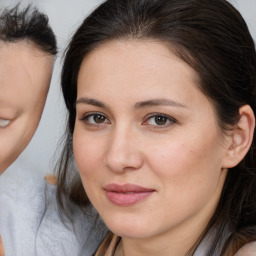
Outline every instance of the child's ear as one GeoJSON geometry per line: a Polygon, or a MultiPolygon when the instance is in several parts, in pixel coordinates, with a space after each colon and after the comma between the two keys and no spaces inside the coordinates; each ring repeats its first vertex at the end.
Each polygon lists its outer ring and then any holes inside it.
{"type": "Polygon", "coordinates": [[[238,122],[234,127],[232,131],[229,139],[229,143],[226,154],[225,158],[223,160],[223,168],[231,168],[237,165],[245,156],[249,150],[250,147],[253,140],[254,131],[255,125],[255,117],[253,111],[249,105],[243,105],[239,110],[240,118],[238,122]]]}

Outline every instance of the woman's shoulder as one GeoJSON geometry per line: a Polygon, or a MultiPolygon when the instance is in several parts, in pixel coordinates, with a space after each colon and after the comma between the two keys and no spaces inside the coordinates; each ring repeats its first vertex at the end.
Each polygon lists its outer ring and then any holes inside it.
{"type": "Polygon", "coordinates": [[[25,255],[29,256],[36,255],[53,255],[57,256],[74,255],[79,255],[80,251],[84,251],[82,255],[92,255],[100,243],[106,232],[106,228],[98,229],[94,230],[95,222],[95,213],[88,209],[90,214],[86,215],[81,212],[78,207],[72,204],[72,221],[63,217],[57,203],[56,194],[55,177],[51,176],[46,178],[36,172],[32,173],[25,170],[17,169],[13,169],[4,173],[0,178],[0,203],[1,207],[0,216],[0,233],[2,237],[6,255],[25,255]],[[82,250],[85,245],[86,249],[82,250]]]}
{"type": "Polygon", "coordinates": [[[256,254],[256,241],[254,242],[252,242],[245,245],[240,249],[239,250],[235,255],[236,256],[255,256],[256,254]]]}
{"type": "MultiPolygon", "coordinates": [[[[52,194],[56,195],[56,188],[58,187],[49,184],[49,176],[47,179],[47,186],[45,191],[46,199],[45,197],[46,206],[44,214],[37,232],[36,246],[37,248],[37,255],[53,255],[60,256],[79,255],[88,256],[93,254],[102,240],[105,233],[105,226],[102,226],[102,230],[95,228],[96,224],[95,220],[96,216],[96,212],[90,207],[88,207],[84,210],[89,214],[84,214],[79,207],[68,201],[70,211],[65,215],[59,207],[56,196],[52,196],[52,194]]],[[[50,180],[54,181],[54,177],[50,177],[50,180]]]]}
{"type": "Polygon", "coordinates": [[[43,217],[45,210],[45,192],[46,182],[40,174],[28,172],[22,169],[10,169],[0,176],[0,203],[1,207],[0,216],[0,231],[5,249],[6,255],[35,255],[35,249],[33,245],[35,241],[35,235],[43,217]]]}
{"type": "Polygon", "coordinates": [[[2,206],[4,205],[6,209],[13,208],[12,211],[17,212],[17,207],[21,207],[21,214],[29,204],[29,209],[38,208],[37,212],[41,207],[43,212],[43,206],[42,202],[44,201],[44,193],[41,193],[44,191],[46,183],[44,178],[40,174],[36,173],[28,172],[22,169],[11,169],[2,174],[0,178],[0,201],[2,206]]]}

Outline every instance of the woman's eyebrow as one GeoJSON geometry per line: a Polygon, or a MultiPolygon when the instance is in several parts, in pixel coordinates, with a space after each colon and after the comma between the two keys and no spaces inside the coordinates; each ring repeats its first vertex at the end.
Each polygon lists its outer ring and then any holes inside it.
{"type": "Polygon", "coordinates": [[[107,108],[107,106],[103,103],[95,99],[83,97],[84,98],[81,98],[77,100],[76,99],[75,105],[80,104],[84,104],[96,106],[102,108],[107,108]]]}
{"type": "Polygon", "coordinates": [[[187,106],[183,104],[173,100],[167,99],[149,99],[151,100],[143,101],[139,102],[135,104],[135,107],[136,109],[141,108],[155,106],[170,106],[175,107],[188,108],[187,106]]]}
{"type": "MultiPolygon", "coordinates": [[[[152,99],[150,100],[142,101],[135,104],[135,109],[154,106],[170,106],[175,107],[188,108],[187,106],[181,103],[177,102],[173,100],[167,99],[152,99]]],[[[80,104],[84,104],[96,106],[102,108],[109,108],[103,103],[95,99],[85,97],[79,98],[81,99],[76,100],[75,105],[80,104]]]]}

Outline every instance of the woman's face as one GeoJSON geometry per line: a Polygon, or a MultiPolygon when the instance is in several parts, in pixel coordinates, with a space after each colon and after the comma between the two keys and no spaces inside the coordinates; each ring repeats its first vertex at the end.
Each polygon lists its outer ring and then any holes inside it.
{"type": "Polygon", "coordinates": [[[28,144],[34,134],[40,120],[48,91],[53,67],[53,56],[48,55],[35,47],[32,43],[23,41],[16,43],[1,43],[0,48],[0,134],[0,174],[15,160],[28,144]]]}
{"type": "Polygon", "coordinates": [[[214,211],[221,192],[227,171],[223,167],[227,149],[224,136],[218,127],[213,106],[197,87],[196,81],[197,77],[193,69],[173,54],[163,43],[146,40],[142,41],[131,40],[124,41],[120,40],[106,43],[98,48],[83,60],[78,77],[78,89],[76,107],[77,113],[73,138],[74,154],[84,187],[89,198],[109,228],[115,233],[123,237],[138,238],[145,238],[169,234],[185,236],[200,234],[214,211]]]}

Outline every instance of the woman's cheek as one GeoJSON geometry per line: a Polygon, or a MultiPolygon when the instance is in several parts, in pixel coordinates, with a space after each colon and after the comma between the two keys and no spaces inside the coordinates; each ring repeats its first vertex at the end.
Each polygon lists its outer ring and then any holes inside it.
{"type": "Polygon", "coordinates": [[[88,136],[82,133],[79,133],[75,131],[74,134],[73,139],[73,143],[74,155],[77,166],[81,176],[84,176],[96,171],[97,170],[97,166],[102,162],[101,152],[100,148],[102,148],[98,140],[92,139],[88,136]]]}

